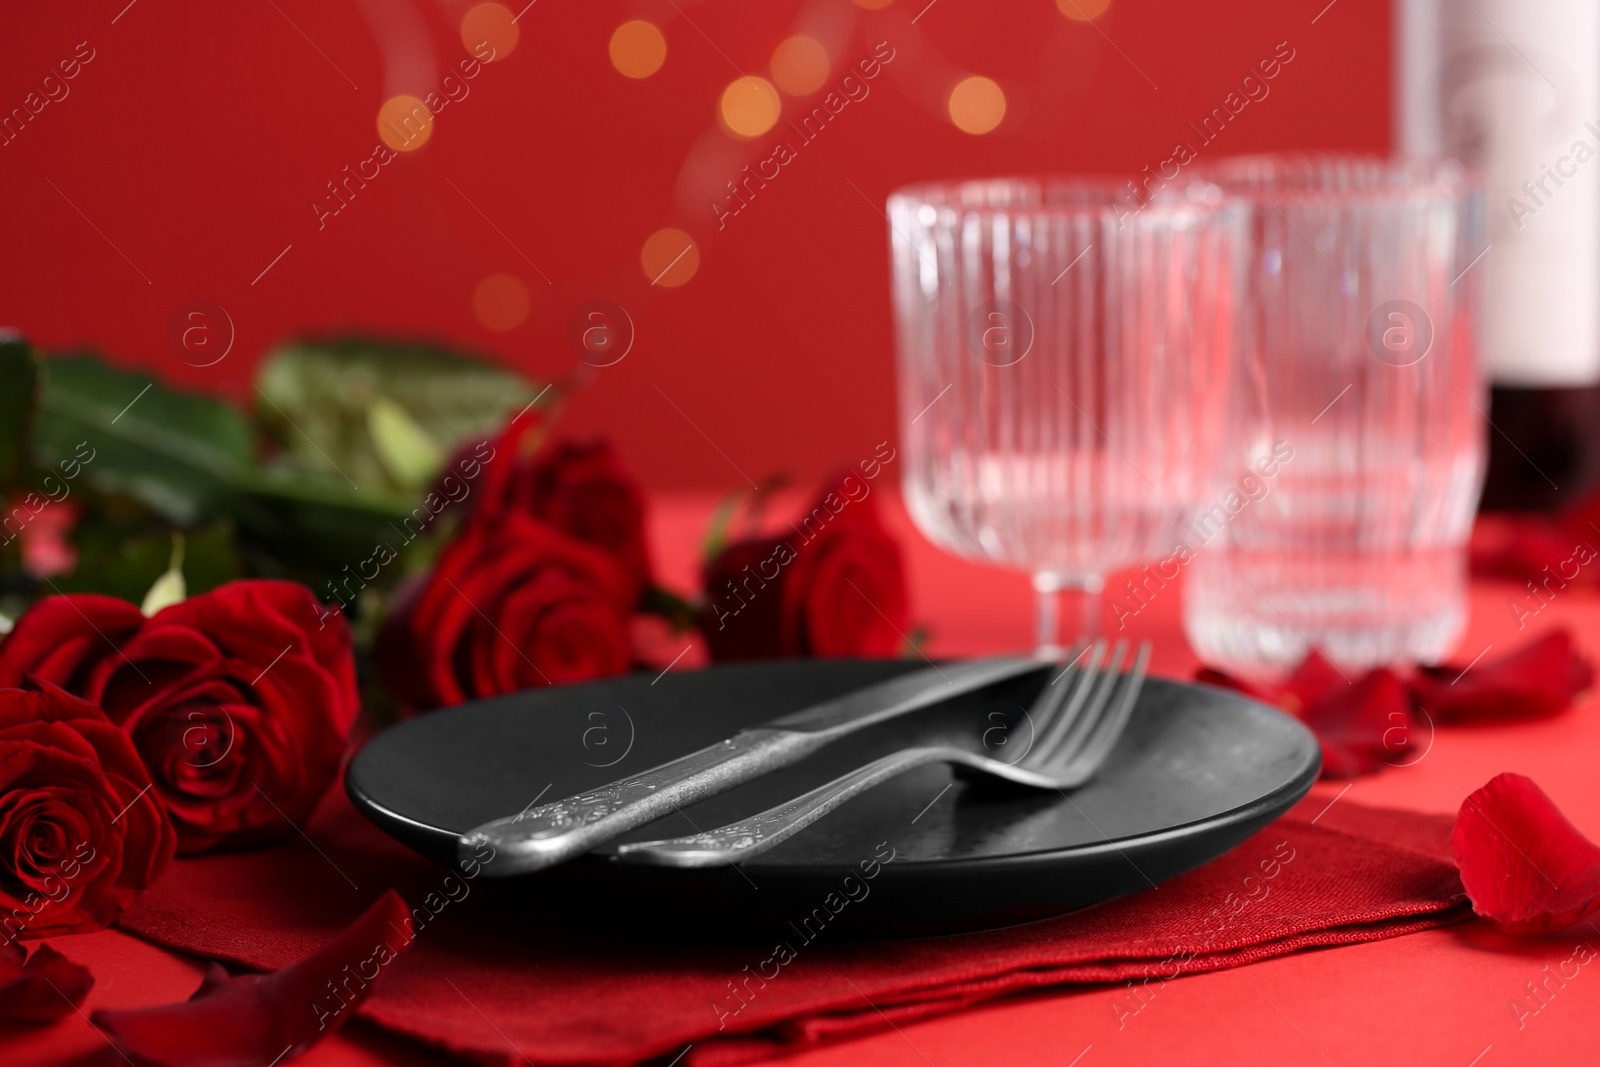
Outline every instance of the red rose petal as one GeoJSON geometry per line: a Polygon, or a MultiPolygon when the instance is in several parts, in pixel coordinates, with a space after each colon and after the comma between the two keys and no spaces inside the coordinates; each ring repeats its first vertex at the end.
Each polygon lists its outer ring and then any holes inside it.
{"type": "MultiPolygon", "coordinates": [[[[548,423],[542,412],[530,411],[513,418],[491,442],[488,457],[483,459],[477,450],[472,453],[483,460],[478,469],[483,473],[468,507],[470,515],[488,520],[497,518],[511,510],[527,508],[525,478],[526,465],[548,432],[548,423]]],[[[449,467],[456,468],[467,458],[464,446],[449,467]]]]}
{"type": "Polygon", "coordinates": [[[372,982],[413,937],[410,916],[400,896],[391,889],[329,944],[297,963],[268,974],[231,975],[214,963],[194,997],[184,1003],[142,1009],[95,1012],[91,1021],[136,1062],[154,1067],[253,1067],[286,1060],[306,1050],[348,1020],[370,992],[372,982]]]}
{"type": "Polygon", "coordinates": [[[492,442],[480,442],[469,457],[463,449],[447,467],[436,492],[459,502],[469,525],[492,525],[511,513],[536,519],[576,540],[599,549],[613,560],[625,582],[628,610],[652,583],[652,568],[647,533],[647,503],[643,491],[626,470],[615,447],[607,439],[544,441],[548,427],[541,413],[525,413],[512,420],[492,442]],[[452,480],[457,492],[447,492],[452,480]],[[481,472],[475,485],[468,484],[481,472]]]}
{"type": "Polygon", "coordinates": [[[70,596],[50,596],[39,601],[17,619],[11,632],[0,644],[0,688],[18,687],[26,674],[74,691],[88,670],[105,657],[115,658],[118,645],[145,623],[137,606],[115,598],[93,594],[74,594],[70,596]]]}
{"type": "Polygon", "coordinates": [[[1450,842],[1463,883],[1476,913],[1514,935],[1562,930],[1600,910],[1600,849],[1581,834],[1533,781],[1521,775],[1504,772],[1467,798],[1460,809],[1450,842]]]}
{"type": "Polygon", "coordinates": [[[590,587],[553,567],[507,595],[502,602],[501,616],[519,628],[507,635],[511,641],[494,635],[480,648],[488,651],[486,672],[493,681],[479,683],[480,693],[508,692],[544,684],[559,684],[622,673],[629,669],[628,640],[623,618],[603,600],[592,595],[590,587]]]}
{"type": "Polygon", "coordinates": [[[1400,759],[1413,736],[1414,722],[1405,686],[1393,672],[1380,668],[1367,673],[1354,683],[1331,690],[1307,707],[1302,719],[1317,736],[1323,751],[1322,778],[1346,778],[1371,773],[1400,759]]]}
{"type": "Polygon", "coordinates": [[[23,964],[24,950],[20,944],[12,942],[0,949],[0,1021],[29,1023],[51,1023],[73,1014],[86,997],[95,982],[89,971],[47,946],[41,944],[23,964]]]}
{"type": "Polygon", "coordinates": [[[1402,761],[1416,739],[1415,722],[1407,688],[1393,672],[1383,667],[1366,673],[1353,683],[1320,653],[1313,649],[1289,677],[1280,683],[1254,683],[1208,667],[1197,672],[1197,680],[1232,689],[1295,714],[1317,735],[1323,754],[1322,778],[1345,778],[1359,776],[1402,761]]]}
{"type": "Polygon", "coordinates": [[[814,656],[892,656],[901,648],[909,623],[908,600],[899,546],[877,527],[863,524],[832,536],[827,545],[817,545],[820,557],[814,569],[805,604],[806,643],[814,656]]]}
{"type": "Polygon", "coordinates": [[[643,492],[627,472],[617,451],[609,441],[599,438],[588,442],[552,441],[517,472],[521,483],[510,506],[519,507],[579,540],[599,547],[613,557],[627,576],[635,598],[651,583],[651,563],[646,528],[647,506],[643,492]]]}
{"type": "Polygon", "coordinates": [[[1242,692],[1258,700],[1276,705],[1298,716],[1303,715],[1309,707],[1326,697],[1348,687],[1351,681],[1317,650],[1313,648],[1287,678],[1275,683],[1250,681],[1213,668],[1202,668],[1196,675],[1197,680],[1242,692]]]}
{"type": "Polygon", "coordinates": [[[302,655],[324,669],[334,681],[334,701],[328,709],[343,734],[347,734],[361,708],[348,625],[340,614],[324,608],[307,587],[288,581],[256,579],[232,581],[161,610],[147,624],[152,631],[171,625],[192,628],[217,645],[225,655],[247,661],[261,671],[287,653],[302,655]]]}
{"type": "Polygon", "coordinates": [[[1302,713],[1319,702],[1350,686],[1352,681],[1317,650],[1312,648],[1287,681],[1285,688],[1290,698],[1290,710],[1302,713]]]}
{"type": "Polygon", "coordinates": [[[265,673],[241,661],[218,660],[198,668],[136,709],[123,724],[156,778],[156,793],[167,808],[178,835],[178,853],[189,856],[219,846],[236,847],[292,836],[334,780],[345,745],[338,725],[324,710],[335,700],[333,679],[307,657],[286,656],[265,673]]]}
{"type": "Polygon", "coordinates": [[[1470,666],[1422,668],[1412,682],[1412,692],[1417,705],[1439,722],[1534,718],[1556,714],[1568,708],[1576,696],[1591,686],[1594,675],[1592,663],[1577,650],[1570,631],[1556,630],[1514,653],[1470,666]]]}

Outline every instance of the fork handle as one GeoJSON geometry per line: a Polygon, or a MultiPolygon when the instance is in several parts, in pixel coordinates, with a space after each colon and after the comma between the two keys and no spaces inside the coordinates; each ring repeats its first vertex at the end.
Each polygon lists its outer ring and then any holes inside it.
{"type": "Polygon", "coordinates": [[[730,865],[764,853],[855,797],[881,783],[921,765],[951,760],[950,749],[918,746],[887,755],[789,801],[747,818],[707,832],[675,838],[619,845],[618,859],[639,864],[680,867],[710,867],[730,865]]]}
{"type": "Polygon", "coordinates": [[[826,735],[791,730],[761,728],[742,731],[731,738],[621,781],[482,825],[458,839],[458,851],[463,863],[478,857],[483,844],[491,845],[494,858],[482,867],[485,874],[499,877],[522,874],[569,860],[628,831],[691,804],[804,758],[830,740],[826,735]]]}

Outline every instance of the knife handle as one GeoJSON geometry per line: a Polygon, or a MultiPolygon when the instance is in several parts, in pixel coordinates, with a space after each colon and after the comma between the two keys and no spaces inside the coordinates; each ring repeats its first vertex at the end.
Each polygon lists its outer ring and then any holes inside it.
{"type": "Polygon", "coordinates": [[[768,728],[744,730],[729,739],[617,782],[484,824],[460,837],[457,851],[462,862],[479,862],[483,844],[492,846],[495,858],[481,866],[485,874],[498,877],[527,873],[569,860],[626,832],[700,800],[722,792],[805,758],[831,739],[823,734],[768,728]]]}

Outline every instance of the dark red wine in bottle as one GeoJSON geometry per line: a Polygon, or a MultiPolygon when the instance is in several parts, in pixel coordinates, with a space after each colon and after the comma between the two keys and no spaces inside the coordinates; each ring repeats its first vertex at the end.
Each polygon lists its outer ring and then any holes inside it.
{"type": "Polygon", "coordinates": [[[1497,385],[1492,389],[1489,416],[1492,425],[1485,487],[1480,507],[1485,511],[1555,511],[1600,490],[1600,386],[1539,388],[1497,385]]]}

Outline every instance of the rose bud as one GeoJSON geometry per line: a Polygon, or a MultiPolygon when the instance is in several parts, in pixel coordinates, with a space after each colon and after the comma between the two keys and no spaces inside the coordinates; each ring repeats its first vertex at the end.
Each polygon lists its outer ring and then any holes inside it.
{"type": "Polygon", "coordinates": [[[909,621],[907,591],[900,549],[884,528],[860,478],[849,475],[835,482],[793,526],[793,535],[745,540],[728,546],[706,563],[703,572],[707,601],[700,621],[715,661],[768,657],[893,656],[901,648],[909,621]]]}
{"type": "Polygon", "coordinates": [[[26,672],[51,681],[99,705],[133,741],[176,828],[182,854],[291,837],[333,782],[359,705],[348,627],[341,617],[323,612],[308,588],[284,581],[235,581],[166,608],[146,620],[134,605],[106,596],[74,595],[45,598],[23,615],[0,648],[0,685],[12,684],[26,672]]]}
{"type": "Polygon", "coordinates": [[[517,510],[490,521],[472,521],[441,554],[434,569],[418,583],[399,594],[380,633],[375,658],[385,682],[401,700],[419,711],[543,685],[559,684],[623,673],[631,663],[626,624],[636,593],[611,556],[517,510]]]}
{"type": "Polygon", "coordinates": [[[615,447],[603,438],[584,443],[568,440],[552,441],[534,450],[542,425],[538,419],[527,418],[509,425],[494,443],[494,462],[488,463],[479,489],[465,503],[474,519],[490,521],[509,512],[519,512],[545,522],[572,537],[603,550],[615,560],[630,583],[634,604],[651,583],[652,569],[646,534],[646,504],[643,492],[624,468],[615,447]]]}
{"type": "Polygon", "coordinates": [[[46,683],[29,681],[28,688],[0,688],[0,942],[98,929],[110,923],[134,894],[151,884],[171,859],[175,844],[174,831],[153,792],[151,780],[127,736],[93,705],[46,683]]]}

